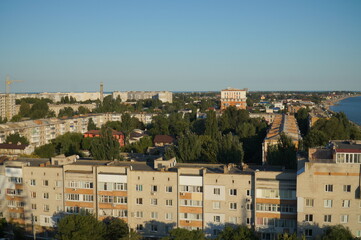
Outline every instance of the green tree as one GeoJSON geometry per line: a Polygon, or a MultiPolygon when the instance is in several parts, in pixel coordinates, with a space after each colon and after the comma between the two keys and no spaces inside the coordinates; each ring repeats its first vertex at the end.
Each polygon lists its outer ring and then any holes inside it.
{"type": "Polygon", "coordinates": [[[292,234],[285,233],[283,234],[279,234],[277,239],[280,240],[298,240],[296,233],[292,234]]]}
{"type": "Polygon", "coordinates": [[[338,240],[350,240],[354,239],[354,238],[350,230],[344,226],[342,225],[333,225],[335,226],[330,226],[326,228],[325,232],[321,237],[322,240],[333,240],[337,239],[338,240]]]}
{"type": "Polygon", "coordinates": [[[150,132],[153,136],[158,135],[168,135],[170,134],[169,129],[169,124],[170,126],[169,120],[166,116],[162,115],[158,115],[158,116],[153,117],[152,122],[150,126],[150,132]]]}
{"type": "Polygon", "coordinates": [[[199,137],[201,141],[201,154],[199,158],[201,162],[213,163],[217,163],[218,145],[217,141],[219,138],[219,136],[215,138],[210,137],[212,136],[206,135],[202,135],[204,136],[199,136],[199,137]]]}
{"type": "Polygon", "coordinates": [[[295,115],[300,131],[303,137],[304,136],[307,134],[308,130],[309,123],[308,118],[308,117],[310,110],[305,108],[300,108],[295,115]]]}
{"type": "Polygon", "coordinates": [[[126,222],[121,219],[112,217],[108,217],[103,220],[103,222],[105,225],[106,232],[104,236],[104,239],[109,240],[117,240],[121,239],[129,234],[129,228],[126,222]]]}
{"type": "Polygon", "coordinates": [[[177,159],[181,162],[193,162],[197,161],[201,154],[201,141],[197,135],[193,133],[189,133],[189,134],[183,136],[179,138],[177,149],[176,147],[177,159]]]}
{"type": "Polygon", "coordinates": [[[50,143],[48,144],[46,144],[36,148],[35,147],[34,154],[42,158],[50,158],[56,156],[56,150],[54,144],[50,143]]]}
{"type": "Polygon", "coordinates": [[[288,169],[296,169],[297,167],[297,161],[296,150],[295,146],[292,142],[292,139],[282,132],[278,141],[278,144],[276,145],[269,146],[267,153],[267,162],[271,165],[277,165],[284,166],[288,169]]]}
{"type": "Polygon", "coordinates": [[[218,142],[217,162],[226,164],[231,163],[241,164],[243,160],[244,154],[242,143],[240,142],[238,137],[233,135],[232,133],[229,133],[226,135],[221,136],[218,142]]]}
{"type": "Polygon", "coordinates": [[[7,122],[7,118],[5,116],[4,120],[1,116],[0,118],[0,124],[3,124],[7,122]]]}
{"type": "Polygon", "coordinates": [[[100,137],[97,137],[93,139],[90,150],[92,155],[94,159],[99,160],[112,160],[119,159],[120,149],[119,143],[112,135],[112,130],[109,128],[103,128],[101,131],[100,137]]]}
{"type": "Polygon", "coordinates": [[[213,138],[216,138],[218,134],[218,124],[216,116],[216,113],[213,111],[208,111],[207,113],[207,117],[205,123],[205,135],[207,135],[213,138]]]}
{"type": "Polygon", "coordinates": [[[306,135],[306,136],[304,139],[304,144],[306,148],[316,147],[320,146],[324,146],[328,142],[328,138],[324,132],[319,130],[313,129],[306,135]]]}
{"type": "Polygon", "coordinates": [[[94,216],[90,215],[76,214],[67,215],[62,218],[58,224],[58,229],[57,233],[56,238],[60,240],[88,240],[90,239],[95,240],[103,240],[106,233],[106,228],[105,224],[97,220],[94,216]]]}
{"type": "Polygon", "coordinates": [[[47,102],[42,100],[38,100],[32,105],[30,113],[30,118],[32,119],[36,119],[43,118],[47,117],[49,109],[47,102]]]}
{"type": "Polygon", "coordinates": [[[52,142],[54,145],[56,150],[56,154],[64,154],[68,156],[76,154],[77,155],[81,155],[81,150],[80,152],[83,135],[80,133],[72,133],[68,132],[55,138],[52,142]]]}
{"type": "Polygon", "coordinates": [[[89,113],[90,111],[87,107],[81,106],[79,106],[78,111],[79,114],[84,114],[82,115],[89,113]]]}
{"type": "Polygon", "coordinates": [[[171,230],[168,237],[165,237],[161,239],[164,240],[204,240],[206,239],[204,234],[203,231],[199,230],[189,230],[181,228],[176,228],[171,230]]]}
{"type": "Polygon", "coordinates": [[[7,222],[5,218],[0,218],[0,237],[4,237],[5,235],[5,231],[7,226],[7,222]]]}
{"type": "Polygon", "coordinates": [[[19,112],[19,116],[20,115],[23,117],[29,117],[30,115],[31,109],[30,104],[24,101],[21,101],[19,112]]]}
{"type": "Polygon", "coordinates": [[[81,144],[81,149],[86,150],[90,150],[92,145],[92,141],[96,138],[85,137],[87,138],[83,138],[81,144]]]}
{"type": "Polygon", "coordinates": [[[29,142],[26,137],[20,136],[20,134],[18,133],[13,133],[15,134],[11,134],[6,137],[5,141],[6,143],[10,143],[14,144],[21,143],[23,145],[29,145],[29,142]]]}
{"type": "Polygon", "coordinates": [[[22,120],[22,116],[18,114],[16,115],[14,115],[11,119],[10,121],[13,122],[18,122],[22,120]]]}
{"type": "Polygon", "coordinates": [[[151,137],[149,136],[145,136],[142,138],[137,142],[130,144],[126,145],[124,148],[124,152],[142,153],[146,153],[148,148],[152,146],[153,146],[153,142],[151,137]]]}
{"type": "Polygon", "coordinates": [[[88,131],[92,130],[96,130],[99,128],[97,128],[95,123],[94,122],[92,118],[90,118],[88,122],[87,129],[88,131]]]}
{"type": "Polygon", "coordinates": [[[258,239],[254,231],[246,226],[242,225],[233,226],[227,225],[220,233],[217,238],[219,240],[256,240],[258,239]]]}
{"type": "Polygon", "coordinates": [[[66,107],[62,109],[59,111],[58,117],[60,118],[63,117],[71,117],[75,115],[75,110],[74,112],[73,108],[69,107],[66,107]]]}

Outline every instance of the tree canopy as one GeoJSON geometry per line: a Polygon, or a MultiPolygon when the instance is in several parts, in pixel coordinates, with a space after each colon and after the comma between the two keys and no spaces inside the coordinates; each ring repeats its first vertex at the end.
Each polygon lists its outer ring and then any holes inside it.
{"type": "Polygon", "coordinates": [[[246,226],[244,225],[239,225],[235,226],[227,225],[220,233],[217,237],[217,240],[256,240],[258,239],[254,231],[246,226]]]}
{"type": "Polygon", "coordinates": [[[99,137],[96,137],[92,140],[91,145],[90,151],[92,155],[95,160],[112,160],[119,159],[120,151],[120,146],[118,141],[113,137],[112,133],[112,129],[108,128],[103,128],[99,137]]]}
{"type": "Polygon", "coordinates": [[[321,237],[322,240],[335,240],[333,239],[342,240],[350,240],[354,239],[354,238],[350,230],[344,226],[342,225],[333,225],[335,226],[330,226],[326,228],[324,233],[321,237]]]}
{"type": "Polygon", "coordinates": [[[15,144],[20,143],[24,145],[28,145],[29,143],[28,139],[25,137],[19,135],[21,134],[17,133],[13,133],[15,134],[11,134],[7,136],[5,141],[6,143],[10,143],[15,144]]]}
{"type": "Polygon", "coordinates": [[[206,239],[204,234],[203,231],[199,230],[189,230],[181,228],[175,228],[170,231],[169,236],[162,238],[162,240],[204,240],[206,239]]]}
{"type": "Polygon", "coordinates": [[[294,144],[292,143],[292,139],[287,136],[286,134],[282,133],[281,134],[277,145],[272,145],[268,147],[267,156],[267,160],[268,164],[273,165],[277,165],[284,166],[288,169],[296,169],[297,167],[297,161],[296,148],[294,144]]]}

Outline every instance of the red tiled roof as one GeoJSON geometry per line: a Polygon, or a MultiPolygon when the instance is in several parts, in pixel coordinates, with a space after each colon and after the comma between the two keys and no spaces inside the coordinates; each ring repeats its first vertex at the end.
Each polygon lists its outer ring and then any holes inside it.
{"type": "Polygon", "coordinates": [[[166,135],[156,135],[154,139],[154,143],[168,143],[170,144],[174,142],[174,138],[172,136],[166,135]]]}

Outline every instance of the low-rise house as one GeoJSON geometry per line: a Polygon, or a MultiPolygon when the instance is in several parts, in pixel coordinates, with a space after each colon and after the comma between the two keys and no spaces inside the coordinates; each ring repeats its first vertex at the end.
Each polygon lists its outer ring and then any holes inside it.
{"type": "Polygon", "coordinates": [[[0,155],[5,155],[9,156],[14,155],[27,155],[31,154],[34,151],[34,147],[30,145],[18,144],[6,143],[2,143],[4,144],[0,144],[0,155]]]}
{"type": "Polygon", "coordinates": [[[166,135],[156,135],[154,139],[154,145],[157,147],[161,147],[169,145],[172,145],[173,144],[175,140],[172,136],[166,135]]]}

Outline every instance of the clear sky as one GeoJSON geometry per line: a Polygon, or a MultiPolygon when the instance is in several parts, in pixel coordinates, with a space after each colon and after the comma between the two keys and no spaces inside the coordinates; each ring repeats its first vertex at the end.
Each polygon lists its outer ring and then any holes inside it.
{"type": "MultiPolygon", "coordinates": [[[[361,0],[338,1],[328,0],[271,0],[227,1],[216,0],[143,0],[116,0],[112,1],[70,0],[55,1],[47,0],[0,0],[0,81],[4,82],[6,74],[23,81],[12,85],[12,92],[71,91],[97,91],[102,80],[105,91],[144,90],[197,91],[218,90],[228,87],[247,88],[251,90],[354,90],[361,91],[361,0]]],[[[4,92],[4,84],[0,84],[0,91],[4,92]]]]}

